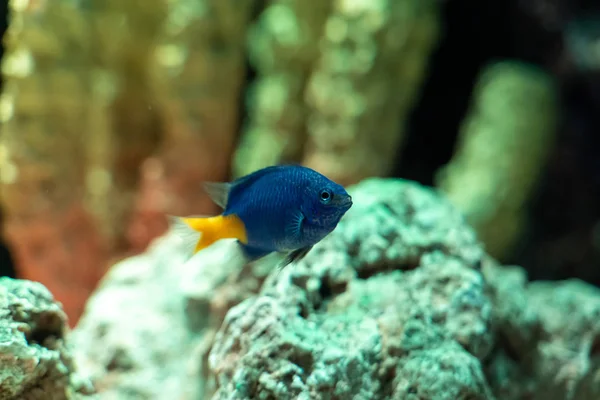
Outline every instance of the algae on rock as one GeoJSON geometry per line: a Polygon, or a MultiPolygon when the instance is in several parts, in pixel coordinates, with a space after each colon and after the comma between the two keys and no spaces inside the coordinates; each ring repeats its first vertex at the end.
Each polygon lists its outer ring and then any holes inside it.
{"type": "Polygon", "coordinates": [[[530,65],[508,61],[493,64],[483,71],[476,89],[470,113],[462,125],[457,150],[450,163],[439,172],[437,184],[464,214],[477,231],[489,254],[500,259],[511,251],[523,228],[526,218],[527,201],[535,194],[536,185],[547,159],[548,152],[554,142],[558,109],[555,83],[550,75],[530,65]]]}
{"type": "Polygon", "coordinates": [[[319,52],[319,42],[324,29],[324,24],[331,6],[332,0],[276,0],[270,2],[249,31],[248,48],[250,59],[258,74],[257,80],[251,89],[246,103],[250,113],[249,125],[246,130],[237,149],[233,164],[234,176],[241,176],[270,165],[288,162],[297,162],[301,160],[306,139],[306,129],[307,107],[304,96],[306,84],[319,52]]]}
{"type": "Polygon", "coordinates": [[[355,183],[365,178],[375,176],[387,176],[390,172],[403,140],[406,120],[418,96],[431,54],[437,42],[440,25],[439,15],[441,3],[434,0],[377,0],[369,1],[339,0],[333,2],[333,8],[326,22],[326,29],[320,44],[321,51],[307,86],[306,98],[309,108],[307,123],[308,140],[303,163],[322,172],[343,184],[355,183]]]}
{"type": "Polygon", "coordinates": [[[432,0],[371,1],[335,0],[318,1],[278,0],[269,3],[250,32],[249,45],[251,59],[258,71],[258,77],[249,97],[250,116],[249,125],[238,147],[234,161],[234,174],[241,176],[267,165],[289,162],[299,162],[318,170],[343,184],[355,183],[368,176],[386,176],[391,170],[396,154],[402,143],[406,119],[417,98],[430,56],[437,41],[439,26],[439,2],[432,0]]]}

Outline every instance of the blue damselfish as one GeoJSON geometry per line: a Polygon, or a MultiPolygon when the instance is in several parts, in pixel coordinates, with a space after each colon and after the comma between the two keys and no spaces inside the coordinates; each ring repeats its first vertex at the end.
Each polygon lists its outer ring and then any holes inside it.
{"type": "Polygon", "coordinates": [[[352,198],[343,187],[310,168],[298,165],[281,165],[267,167],[231,182],[222,183],[208,182],[203,185],[214,202],[224,209],[221,215],[209,217],[171,217],[171,222],[189,247],[191,252],[196,253],[220,239],[235,238],[242,247],[247,260],[254,261],[273,252],[286,253],[282,267],[305,256],[314,245],[335,229],[339,221],[352,205],[352,198]]]}

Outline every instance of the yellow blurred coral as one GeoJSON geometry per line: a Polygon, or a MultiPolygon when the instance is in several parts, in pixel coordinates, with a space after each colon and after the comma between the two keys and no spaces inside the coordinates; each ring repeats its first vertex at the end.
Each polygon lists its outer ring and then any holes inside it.
{"type": "Polygon", "coordinates": [[[437,184],[466,216],[467,220],[474,226],[490,254],[501,259],[510,253],[519,237],[526,221],[526,204],[535,192],[538,179],[546,164],[548,153],[553,144],[558,116],[557,89],[553,78],[544,71],[528,64],[510,61],[503,61],[491,65],[482,72],[475,91],[471,109],[462,126],[456,151],[450,163],[438,173],[437,184]]]}

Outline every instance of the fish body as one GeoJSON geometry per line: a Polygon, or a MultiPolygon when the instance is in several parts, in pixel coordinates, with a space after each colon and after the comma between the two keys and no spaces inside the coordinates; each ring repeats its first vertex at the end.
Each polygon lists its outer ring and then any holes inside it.
{"type": "Polygon", "coordinates": [[[304,257],[313,246],[334,230],[340,220],[352,205],[352,199],[343,187],[317,172],[309,168],[297,165],[270,166],[228,183],[206,183],[205,188],[213,200],[224,209],[221,215],[210,217],[189,217],[183,218],[173,217],[174,224],[195,253],[223,238],[235,238],[242,247],[247,260],[253,261],[274,252],[287,253],[283,266],[304,257]]]}

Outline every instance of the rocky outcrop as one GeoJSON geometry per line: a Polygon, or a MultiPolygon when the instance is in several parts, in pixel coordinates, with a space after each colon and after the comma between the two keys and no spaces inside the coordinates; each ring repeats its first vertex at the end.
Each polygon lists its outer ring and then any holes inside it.
{"type": "Polygon", "coordinates": [[[595,381],[596,315],[600,292],[581,283],[529,284],[521,268],[500,267],[490,260],[460,213],[449,202],[433,190],[406,181],[390,179],[369,179],[349,189],[355,204],[335,231],[315,247],[303,260],[280,271],[274,271],[272,259],[245,266],[237,262],[235,241],[221,241],[187,261],[175,236],[168,235],[158,240],[147,253],[124,261],[114,267],[92,299],[72,339],[77,348],[78,367],[93,379],[101,398],[138,399],[161,399],[167,396],[182,399],[513,399],[538,398],[593,399],[599,387],[595,381]]]}
{"type": "Polygon", "coordinates": [[[59,400],[87,398],[86,394],[91,394],[93,390],[89,382],[77,375],[72,361],[70,349],[65,340],[67,331],[65,314],[61,306],[55,302],[49,291],[42,284],[21,280],[14,280],[10,278],[0,278],[0,400],[59,400]]]}

